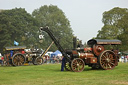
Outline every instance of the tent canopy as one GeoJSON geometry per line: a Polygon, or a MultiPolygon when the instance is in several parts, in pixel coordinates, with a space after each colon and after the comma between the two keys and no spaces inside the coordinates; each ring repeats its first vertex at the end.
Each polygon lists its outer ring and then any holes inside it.
{"type": "Polygon", "coordinates": [[[51,54],[51,57],[56,56],[62,56],[62,53],[58,50],[57,50],[51,54]]]}
{"type": "Polygon", "coordinates": [[[128,50],[127,50],[122,53],[128,55],[128,50]]]}

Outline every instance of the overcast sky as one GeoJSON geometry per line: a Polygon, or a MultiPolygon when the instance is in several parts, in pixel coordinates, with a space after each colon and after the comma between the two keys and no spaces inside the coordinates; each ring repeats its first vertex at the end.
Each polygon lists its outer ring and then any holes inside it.
{"type": "Polygon", "coordinates": [[[103,12],[108,11],[115,7],[126,8],[128,8],[128,0],[0,0],[0,9],[11,9],[17,7],[17,8],[22,7],[20,8],[25,8],[25,9],[28,13],[32,13],[34,9],[40,8],[40,7],[44,5],[48,5],[53,4],[51,5],[56,5],[63,11],[70,22],[72,28],[74,32],[73,32],[79,39],[83,41],[83,43],[88,41],[90,39],[97,36],[98,30],[100,30],[101,29],[103,25],[102,20],[102,16],[103,12]]]}

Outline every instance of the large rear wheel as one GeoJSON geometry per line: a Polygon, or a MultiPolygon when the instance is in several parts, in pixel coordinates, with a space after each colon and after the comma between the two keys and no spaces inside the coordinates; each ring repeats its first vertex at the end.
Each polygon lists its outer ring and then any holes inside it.
{"type": "Polygon", "coordinates": [[[12,60],[12,64],[15,66],[20,66],[24,65],[24,64],[26,60],[24,55],[20,53],[16,53],[15,55],[14,53],[12,60]]]}
{"type": "Polygon", "coordinates": [[[117,63],[117,58],[114,53],[115,52],[108,50],[106,50],[102,52],[99,57],[99,63],[102,69],[106,70],[110,70],[114,68],[116,67],[114,66],[116,66],[118,62],[117,63]]]}

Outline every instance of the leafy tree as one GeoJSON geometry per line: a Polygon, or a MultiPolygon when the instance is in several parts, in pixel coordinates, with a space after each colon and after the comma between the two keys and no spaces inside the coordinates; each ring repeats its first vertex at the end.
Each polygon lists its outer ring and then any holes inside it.
{"type": "Polygon", "coordinates": [[[0,47],[2,52],[2,49],[6,46],[13,46],[14,44],[13,45],[14,40],[18,42],[19,42],[20,45],[24,45],[28,46],[32,44],[32,45],[36,43],[37,41],[37,37],[38,37],[37,33],[38,29],[37,28],[38,24],[36,20],[28,13],[24,10],[26,9],[18,8],[14,8],[16,9],[8,10],[4,10],[0,12],[0,37],[1,35],[0,40],[0,47]]]}
{"type": "MultiPolygon", "coordinates": [[[[107,11],[103,13],[103,17],[102,21],[104,24],[104,25],[101,30],[98,31],[97,38],[113,39],[117,38],[117,36],[121,34],[123,29],[124,28],[122,28],[118,26],[120,24],[118,24],[120,19],[121,21],[123,18],[127,13],[127,9],[126,8],[122,8],[116,7],[114,8],[109,11],[107,11]]],[[[125,23],[120,23],[123,24],[125,23]]]]}
{"type": "Polygon", "coordinates": [[[122,33],[118,36],[118,40],[119,38],[122,42],[122,48],[120,49],[124,50],[128,50],[128,37],[127,39],[128,35],[128,11],[127,9],[127,14],[125,15],[124,16],[122,19],[118,21],[118,28],[122,28],[122,33]]]}
{"type": "MultiPolygon", "coordinates": [[[[63,11],[56,6],[51,5],[49,6],[45,5],[43,6],[42,6],[38,9],[34,10],[32,14],[34,18],[36,18],[38,21],[41,27],[49,26],[49,28],[53,33],[55,36],[59,41],[63,48],[72,48],[72,42],[73,36],[72,32],[73,32],[70,26],[69,20],[66,17],[63,11]]],[[[47,35],[44,31],[43,36],[44,34],[44,38],[43,42],[44,41],[42,45],[42,47],[46,47],[47,46],[51,43],[51,39],[50,39],[49,35],[47,35]]],[[[52,46],[52,50],[56,50],[55,46],[52,46]]]]}
{"type": "Polygon", "coordinates": [[[128,23],[127,25],[128,21],[128,9],[126,8],[122,8],[116,7],[112,9],[103,13],[103,17],[102,21],[104,24],[104,25],[101,30],[99,30],[96,38],[107,39],[119,39],[123,42],[122,43],[121,49],[124,50],[128,49],[127,43],[128,41],[128,39],[125,38],[128,37],[128,33],[127,35],[128,29],[128,23]]]}

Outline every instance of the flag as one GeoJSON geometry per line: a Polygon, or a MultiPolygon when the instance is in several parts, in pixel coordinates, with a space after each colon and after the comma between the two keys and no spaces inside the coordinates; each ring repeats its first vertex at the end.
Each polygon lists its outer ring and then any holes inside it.
{"type": "Polygon", "coordinates": [[[18,46],[20,44],[16,41],[14,41],[14,45],[18,46]]]}

